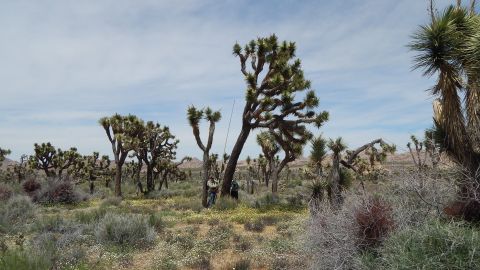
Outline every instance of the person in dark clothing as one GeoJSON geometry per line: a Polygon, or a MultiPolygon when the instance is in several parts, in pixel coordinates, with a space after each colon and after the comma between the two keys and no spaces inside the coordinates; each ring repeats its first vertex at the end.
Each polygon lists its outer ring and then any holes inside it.
{"type": "Polygon", "coordinates": [[[231,197],[237,200],[238,200],[238,196],[239,186],[238,182],[234,179],[233,179],[231,184],[230,193],[231,197]]]}

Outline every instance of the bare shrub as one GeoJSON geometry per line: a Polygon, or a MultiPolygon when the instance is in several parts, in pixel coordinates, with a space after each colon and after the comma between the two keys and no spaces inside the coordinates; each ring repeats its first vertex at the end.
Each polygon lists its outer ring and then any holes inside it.
{"type": "Polygon", "coordinates": [[[32,178],[29,179],[22,183],[23,190],[30,196],[33,196],[35,192],[41,188],[41,184],[34,179],[32,178]]]}
{"type": "Polygon", "coordinates": [[[10,198],[5,205],[0,216],[2,217],[3,221],[11,225],[19,224],[24,223],[35,216],[35,207],[28,196],[22,196],[18,195],[20,196],[15,196],[10,198]]]}
{"type": "Polygon", "coordinates": [[[36,202],[48,204],[56,203],[71,204],[78,203],[84,199],[82,195],[74,189],[74,186],[69,182],[61,182],[55,181],[50,183],[40,190],[34,198],[36,202]]]}
{"type": "Polygon", "coordinates": [[[0,184],[0,201],[6,201],[11,197],[13,193],[12,189],[8,186],[3,184],[0,184]]]}
{"type": "Polygon", "coordinates": [[[359,247],[364,248],[377,247],[394,228],[394,224],[392,211],[392,207],[385,201],[377,197],[368,199],[367,204],[363,204],[355,210],[355,220],[357,224],[357,232],[359,239],[359,247]]]}
{"type": "Polygon", "coordinates": [[[362,201],[352,194],[348,194],[342,208],[335,212],[327,203],[322,204],[317,212],[310,218],[307,235],[307,249],[311,254],[312,259],[310,269],[350,269],[354,268],[354,258],[358,250],[357,246],[358,240],[354,214],[357,204],[362,201]]]}
{"type": "Polygon", "coordinates": [[[256,219],[248,221],[244,224],[244,229],[248,231],[258,232],[262,232],[264,230],[265,226],[261,219],[256,219]]]}

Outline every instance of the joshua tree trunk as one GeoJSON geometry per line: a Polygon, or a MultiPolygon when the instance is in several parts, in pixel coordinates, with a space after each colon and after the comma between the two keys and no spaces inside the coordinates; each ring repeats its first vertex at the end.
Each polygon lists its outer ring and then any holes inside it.
{"type": "Polygon", "coordinates": [[[333,208],[335,209],[339,209],[342,203],[342,196],[340,186],[340,157],[339,153],[334,152],[333,156],[332,167],[329,178],[330,180],[330,190],[331,188],[330,194],[331,194],[330,198],[330,202],[333,208]]]}
{"type": "Polygon", "coordinates": [[[204,152],[203,159],[203,163],[202,167],[203,173],[202,172],[203,177],[202,184],[203,188],[202,197],[202,203],[203,207],[207,207],[208,206],[207,202],[208,192],[208,188],[207,184],[208,180],[208,164],[209,156],[208,152],[204,152]]]}
{"type": "Polygon", "coordinates": [[[122,165],[119,163],[117,163],[115,175],[115,195],[118,196],[122,196],[121,190],[121,186],[122,170],[122,165]]]}
{"type": "Polygon", "coordinates": [[[278,191],[278,184],[279,176],[281,172],[288,162],[290,162],[294,160],[294,158],[288,157],[288,156],[284,158],[278,166],[275,166],[272,170],[272,193],[276,194],[278,191]]]}
{"type": "Polygon", "coordinates": [[[222,185],[221,196],[230,195],[230,189],[232,180],[234,175],[238,160],[242,150],[245,143],[248,138],[251,129],[248,125],[244,123],[241,131],[233,148],[226,168],[222,185]]]}
{"type": "Polygon", "coordinates": [[[153,191],[154,189],[153,172],[153,163],[149,163],[151,164],[147,164],[147,192],[153,191]]]}

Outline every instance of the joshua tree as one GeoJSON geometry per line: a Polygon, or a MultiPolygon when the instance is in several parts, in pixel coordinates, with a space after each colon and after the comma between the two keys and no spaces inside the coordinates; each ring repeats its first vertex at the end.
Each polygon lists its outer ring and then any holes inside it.
{"type": "Polygon", "coordinates": [[[160,124],[149,121],[145,126],[145,130],[140,144],[135,154],[146,164],[147,170],[147,192],[154,191],[154,184],[153,180],[154,172],[153,170],[158,159],[168,159],[170,156],[175,155],[175,151],[179,142],[170,132],[169,127],[161,127],[160,124]]]}
{"type": "Polygon", "coordinates": [[[81,171],[87,178],[89,182],[89,186],[90,194],[94,194],[95,185],[94,183],[98,177],[107,175],[109,167],[111,162],[108,156],[104,155],[99,159],[99,152],[93,152],[93,154],[89,156],[84,156],[83,162],[82,171],[81,171]]]}
{"type": "MultiPolygon", "coordinates": [[[[381,139],[377,139],[354,150],[347,150],[345,159],[342,159],[342,152],[347,148],[341,137],[334,140],[336,141],[330,139],[327,145],[333,153],[332,156],[332,165],[328,179],[329,195],[331,204],[334,209],[339,209],[343,202],[342,191],[342,186],[345,186],[345,178],[347,177],[344,172],[340,169],[340,164],[346,168],[352,170],[357,173],[361,173],[360,164],[363,164],[362,160],[359,156],[361,153],[370,151],[369,160],[374,167],[375,162],[384,162],[388,154],[394,153],[396,149],[395,145],[390,145],[386,143],[381,139]],[[376,148],[375,145],[380,145],[381,151],[376,148]]],[[[364,190],[363,179],[362,181],[362,186],[364,190]]]]}
{"type": "Polygon", "coordinates": [[[302,101],[294,101],[297,93],[311,88],[311,83],[304,78],[300,60],[295,58],[296,46],[294,42],[283,42],[279,44],[276,35],[253,40],[243,48],[238,43],[233,46],[233,54],[239,58],[242,73],[247,83],[246,96],[246,101],[242,117],[242,127],[231,153],[224,176],[222,187],[222,194],[229,194],[231,183],[240,154],[251,131],[257,128],[266,128],[275,130],[313,122],[319,128],[328,118],[328,112],[315,112],[314,110],[320,103],[313,90],[309,90],[302,101]]]}
{"type": "MultiPolygon", "coordinates": [[[[276,159],[276,155],[280,152],[281,149],[279,145],[276,141],[274,137],[271,133],[267,131],[263,131],[257,135],[257,142],[260,146],[262,150],[263,156],[266,162],[265,170],[264,175],[264,180],[267,187],[269,186],[269,181],[272,175],[273,171],[276,166],[278,162],[276,159]]],[[[260,156],[259,158],[259,166],[260,164],[260,156]]]]}
{"type": "Polygon", "coordinates": [[[27,172],[28,156],[24,154],[20,157],[20,158],[19,162],[13,165],[13,171],[17,178],[19,183],[25,179],[26,177],[27,172]]]}
{"type": "Polygon", "coordinates": [[[117,197],[122,195],[121,189],[122,168],[130,151],[137,149],[144,131],[143,121],[134,115],[122,116],[118,114],[112,115],[114,116],[101,118],[99,122],[104,129],[111,144],[116,167],[115,182],[115,193],[117,197]]]}
{"type": "Polygon", "coordinates": [[[193,133],[198,146],[203,152],[203,179],[202,184],[203,188],[202,197],[202,205],[207,208],[207,183],[209,176],[210,151],[213,141],[213,137],[215,129],[215,125],[221,118],[221,113],[218,111],[215,112],[211,109],[207,107],[206,109],[202,110],[197,110],[194,106],[190,106],[187,111],[187,116],[190,124],[193,130],[193,133]],[[199,124],[202,117],[210,123],[209,128],[208,140],[206,145],[204,145],[200,137],[200,133],[199,124]]]}
{"type": "Polygon", "coordinates": [[[11,151],[8,149],[4,149],[0,148],[0,166],[2,166],[2,162],[5,160],[5,156],[9,155],[10,153],[11,155],[11,151]]]}
{"type": "Polygon", "coordinates": [[[323,162],[326,156],[327,152],[327,141],[320,134],[319,136],[312,139],[311,142],[311,146],[310,159],[312,166],[314,169],[317,176],[322,176],[323,172],[322,162],[323,162]]]}
{"type": "Polygon", "coordinates": [[[413,36],[413,40],[410,45],[411,49],[417,52],[414,68],[424,70],[424,76],[438,76],[437,83],[432,87],[431,93],[438,98],[434,101],[434,121],[443,131],[445,136],[443,141],[446,154],[468,171],[468,181],[461,181],[460,188],[460,196],[470,198],[475,196],[480,182],[477,172],[480,164],[480,137],[478,132],[480,128],[480,78],[479,74],[480,66],[480,43],[478,37],[480,26],[480,19],[475,10],[475,1],[471,1],[469,10],[461,6],[461,1],[457,1],[457,6],[449,6],[441,15],[431,10],[431,22],[421,27],[413,36]]]}
{"type": "Polygon", "coordinates": [[[162,160],[158,162],[155,168],[155,176],[157,177],[161,175],[163,177],[162,178],[159,184],[159,189],[157,190],[161,190],[164,184],[167,189],[168,189],[168,180],[169,176],[176,176],[178,177],[182,175],[182,174],[179,168],[185,161],[190,161],[191,159],[192,158],[187,156],[183,158],[178,162],[174,162],[170,160],[166,159],[162,160]]]}
{"type": "Polygon", "coordinates": [[[47,177],[57,176],[62,179],[63,170],[64,171],[80,162],[81,162],[81,155],[77,152],[77,148],[73,147],[68,150],[64,151],[59,148],[55,150],[55,147],[50,143],[49,142],[40,144],[34,143],[34,150],[35,154],[29,157],[29,165],[32,169],[43,170],[47,177]]]}

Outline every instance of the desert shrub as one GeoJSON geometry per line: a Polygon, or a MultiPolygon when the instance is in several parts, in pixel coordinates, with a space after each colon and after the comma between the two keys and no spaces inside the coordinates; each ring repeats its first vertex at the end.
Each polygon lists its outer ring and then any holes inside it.
{"type": "Polygon", "coordinates": [[[239,270],[247,270],[251,269],[251,264],[250,260],[246,258],[243,258],[235,262],[232,268],[232,269],[239,270]]]}
{"type": "Polygon", "coordinates": [[[118,214],[108,213],[97,223],[95,235],[98,242],[105,244],[110,244],[122,246],[126,246],[143,247],[152,245],[155,241],[155,235],[153,227],[149,225],[146,219],[142,215],[126,214],[118,214]]]}
{"type": "Polygon", "coordinates": [[[168,257],[166,258],[162,258],[154,260],[152,264],[149,269],[158,270],[177,270],[178,268],[176,261],[172,258],[168,257]]]}
{"type": "Polygon", "coordinates": [[[232,210],[238,207],[238,203],[235,199],[228,197],[220,197],[216,202],[213,208],[217,210],[222,210],[220,211],[227,210],[232,210]]]}
{"type": "Polygon", "coordinates": [[[277,256],[279,257],[275,257],[273,260],[271,267],[272,270],[286,270],[290,269],[288,260],[285,257],[281,256],[277,256]]]}
{"type": "Polygon", "coordinates": [[[34,179],[32,178],[29,179],[22,183],[23,190],[30,196],[33,196],[36,191],[40,190],[41,186],[41,184],[34,179]]]}
{"type": "Polygon", "coordinates": [[[258,232],[262,232],[264,230],[265,226],[265,224],[259,219],[254,219],[249,221],[244,224],[244,229],[248,231],[258,232]]]}
{"type": "Polygon", "coordinates": [[[280,219],[280,217],[276,215],[264,215],[259,218],[259,219],[264,225],[269,226],[275,225],[280,219]]]}
{"type": "Polygon", "coordinates": [[[233,241],[235,250],[244,252],[245,251],[250,250],[252,247],[252,242],[246,237],[241,235],[237,235],[237,234],[233,236],[233,241]]]}
{"type": "Polygon", "coordinates": [[[86,224],[93,223],[91,222],[96,222],[102,218],[103,218],[107,211],[105,208],[97,208],[99,209],[87,210],[83,210],[75,211],[74,218],[76,220],[81,223],[86,224]]]}
{"type": "Polygon", "coordinates": [[[222,222],[217,225],[211,227],[207,233],[207,234],[202,244],[210,247],[210,250],[217,251],[221,250],[227,247],[228,245],[229,240],[233,233],[232,225],[228,224],[222,222]]]}
{"type": "Polygon", "coordinates": [[[308,224],[307,241],[307,250],[312,258],[311,262],[310,269],[356,269],[353,264],[354,257],[358,250],[357,245],[358,241],[357,232],[357,228],[354,216],[354,210],[359,199],[352,194],[347,194],[346,199],[342,208],[336,211],[332,210],[326,203],[319,206],[323,207],[312,217],[308,224]]]}
{"type": "Polygon", "coordinates": [[[34,230],[44,232],[63,232],[67,231],[68,227],[65,220],[59,215],[54,215],[56,216],[43,216],[36,220],[36,221],[33,226],[34,230]]]}
{"type": "Polygon", "coordinates": [[[74,190],[74,186],[69,182],[61,182],[55,181],[51,182],[39,191],[37,195],[34,197],[36,202],[47,204],[59,203],[66,204],[72,204],[80,202],[84,199],[81,194],[74,190]]]}
{"type": "Polygon", "coordinates": [[[278,253],[286,253],[292,251],[293,247],[293,244],[291,240],[286,239],[282,237],[277,237],[269,241],[269,247],[273,252],[278,253]]]}
{"type": "Polygon", "coordinates": [[[53,265],[47,258],[40,256],[34,254],[26,250],[16,249],[10,249],[0,253],[0,269],[30,270],[43,269],[51,269],[53,265]]]}
{"type": "Polygon", "coordinates": [[[8,186],[3,184],[0,184],[0,201],[6,201],[11,197],[13,193],[12,189],[8,186]]]}
{"type": "Polygon", "coordinates": [[[462,219],[469,222],[480,222],[480,201],[472,199],[468,200],[462,201],[455,201],[451,203],[446,207],[444,208],[444,212],[448,215],[455,218],[462,219]]]}
{"type": "Polygon", "coordinates": [[[209,219],[207,223],[207,224],[211,226],[218,225],[220,222],[221,221],[217,218],[211,218],[213,219],[209,219]]]}
{"type": "Polygon", "coordinates": [[[410,228],[394,233],[384,242],[384,246],[379,251],[380,257],[376,266],[377,269],[476,269],[480,266],[480,236],[478,229],[466,226],[461,223],[444,223],[437,221],[433,221],[425,224],[420,227],[410,228]]]}
{"type": "Polygon", "coordinates": [[[359,246],[363,248],[373,247],[378,246],[393,229],[394,225],[392,210],[391,206],[386,202],[378,198],[371,198],[366,204],[357,208],[354,215],[358,227],[357,232],[359,239],[359,246]]]}
{"type": "Polygon", "coordinates": [[[193,248],[195,244],[195,239],[197,235],[198,231],[192,228],[188,228],[183,231],[184,232],[178,233],[172,233],[170,232],[166,234],[165,239],[165,240],[168,244],[177,246],[183,250],[189,250],[193,248]]]}
{"type": "Polygon", "coordinates": [[[297,192],[297,193],[287,196],[286,198],[288,206],[292,207],[293,208],[299,208],[304,206],[304,195],[301,193],[297,192]]]}
{"type": "Polygon", "coordinates": [[[109,207],[110,206],[119,206],[121,204],[122,200],[122,198],[117,196],[114,196],[110,197],[103,199],[100,205],[101,208],[109,207]]]}
{"type": "Polygon", "coordinates": [[[22,224],[35,217],[35,207],[30,198],[26,196],[19,195],[10,198],[5,205],[1,210],[0,216],[2,220],[2,223],[10,225],[17,225],[22,224]]]}
{"type": "Polygon", "coordinates": [[[167,223],[163,220],[161,215],[155,214],[151,214],[149,217],[148,221],[149,225],[153,227],[157,232],[163,232],[166,227],[167,227],[167,223]]]}

